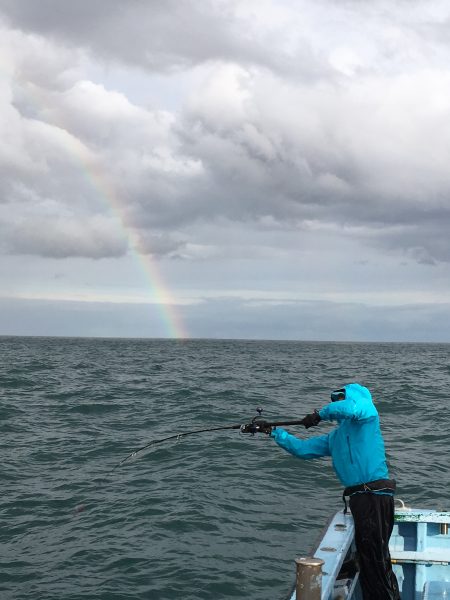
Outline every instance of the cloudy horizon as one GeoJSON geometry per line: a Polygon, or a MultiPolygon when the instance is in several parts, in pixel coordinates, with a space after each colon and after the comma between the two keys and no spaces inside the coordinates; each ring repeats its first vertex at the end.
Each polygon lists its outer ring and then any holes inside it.
{"type": "Polygon", "coordinates": [[[90,1],[89,6],[59,0],[0,0],[0,335],[56,335],[382,341],[450,342],[450,40],[446,34],[450,21],[450,9],[444,1],[359,2],[247,0],[90,1]]]}

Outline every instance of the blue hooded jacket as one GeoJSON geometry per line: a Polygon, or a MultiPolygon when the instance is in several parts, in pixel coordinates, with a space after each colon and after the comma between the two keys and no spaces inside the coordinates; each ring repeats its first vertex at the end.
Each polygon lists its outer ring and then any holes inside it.
{"type": "Polygon", "coordinates": [[[334,469],[339,479],[344,486],[353,486],[381,479],[390,479],[386,461],[384,443],[380,428],[378,413],[373,403],[371,395],[368,389],[356,383],[344,385],[346,394],[345,400],[332,402],[320,410],[319,414],[322,420],[337,421],[339,426],[327,434],[303,440],[289,434],[283,429],[274,429],[271,435],[279,446],[295,456],[305,459],[309,459],[325,456],[331,456],[334,469]]]}

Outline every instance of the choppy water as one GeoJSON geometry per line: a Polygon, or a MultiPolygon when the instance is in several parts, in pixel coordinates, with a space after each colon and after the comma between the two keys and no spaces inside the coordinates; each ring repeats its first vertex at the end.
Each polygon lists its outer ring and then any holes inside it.
{"type": "MultiPolygon", "coordinates": [[[[245,422],[254,415],[255,406],[264,406],[266,418],[297,418],[327,402],[329,390],[355,380],[370,387],[380,413],[392,471],[398,481],[398,496],[415,506],[449,509],[450,345],[301,343],[283,342],[52,339],[48,338],[0,338],[0,351],[2,490],[0,505],[0,597],[4,600],[98,599],[205,600],[235,598],[254,600],[283,598],[293,579],[295,555],[307,552],[330,514],[341,508],[339,487],[327,459],[305,462],[289,456],[266,437],[249,438],[235,431],[206,434],[161,446],[111,473],[112,467],[134,449],[155,438],[190,429],[245,422]],[[74,515],[74,506],[85,503],[86,511],[74,515]]],[[[305,436],[312,433],[292,429],[305,436]]],[[[321,424],[321,433],[330,425],[321,424]]]]}

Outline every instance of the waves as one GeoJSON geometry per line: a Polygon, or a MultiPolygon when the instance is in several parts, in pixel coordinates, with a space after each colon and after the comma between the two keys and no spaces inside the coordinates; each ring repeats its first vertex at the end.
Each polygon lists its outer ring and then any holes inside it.
{"type": "MultiPolygon", "coordinates": [[[[295,418],[325,404],[330,390],[357,380],[371,388],[380,414],[391,468],[398,481],[398,495],[412,505],[428,508],[448,508],[448,378],[450,371],[450,346],[443,345],[387,344],[348,344],[214,341],[70,340],[43,338],[0,338],[2,400],[0,411],[3,493],[1,506],[0,585],[2,599],[157,599],[210,600],[220,598],[284,597],[292,581],[294,556],[307,552],[330,514],[340,508],[340,489],[328,460],[300,461],[284,453],[265,436],[252,438],[235,431],[208,433],[157,446],[116,470],[112,468],[133,450],[151,441],[177,432],[248,421],[262,405],[266,417],[295,418]]],[[[291,430],[305,437],[318,432],[291,430]]],[[[331,425],[321,424],[321,434],[331,425]]]]}

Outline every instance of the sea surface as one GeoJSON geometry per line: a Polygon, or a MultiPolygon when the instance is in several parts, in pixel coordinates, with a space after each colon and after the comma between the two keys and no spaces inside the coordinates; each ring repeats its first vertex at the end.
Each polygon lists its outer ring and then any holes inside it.
{"type": "MultiPolygon", "coordinates": [[[[83,339],[0,337],[0,444],[1,448],[0,547],[0,600],[212,600],[220,599],[273,600],[285,598],[293,582],[296,556],[307,553],[330,515],[341,508],[341,490],[327,458],[306,462],[290,456],[265,435],[249,436],[234,430],[205,433],[163,443],[113,469],[127,454],[155,439],[190,430],[249,422],[261,406],[267,419],[297,419],[328,402],[329,391],[358,380],[372,391],[381,419],[391,471],[398,481],[398,497],[414,507],[449,509],[450,345],[277,342],[264,341],[83,339]]],[[[328,431],[332,425],[321,423],[316,430],[291,427],[290,431],[304,437],[328,431]]]]}

